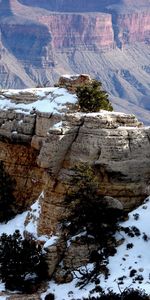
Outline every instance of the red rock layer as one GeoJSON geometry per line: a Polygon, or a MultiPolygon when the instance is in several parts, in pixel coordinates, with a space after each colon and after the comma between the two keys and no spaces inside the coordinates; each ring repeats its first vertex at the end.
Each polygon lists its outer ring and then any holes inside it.
{"type": "Polygon", "coordinates": [[[127,14],[123,14],[119,15],[118,14],[117,21],[119,32],[119,38],[123,45],[124,44],[128,44],[136,42],[146,42],[150,41],[150,11],[146,11],[142,12],[135,12],[127,14]]]}
{"type": "Polygon", "coordinates": [[[52,37],[52,43],[54,47],[58,49],[65,48],[76,48],[85,46],[89,48],[112,48],[114,45],[114,35],[112,26],[112,22],[111,15],[107,14],[100,13],[92,14],[52,14],[49,16],[38,17],[39,21],[48,27],[52,37]]]}

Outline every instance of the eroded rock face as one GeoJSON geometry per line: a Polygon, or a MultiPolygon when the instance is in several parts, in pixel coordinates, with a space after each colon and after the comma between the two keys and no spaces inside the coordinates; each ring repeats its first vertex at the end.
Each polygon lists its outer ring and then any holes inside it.
{"type": "Polygon", "coordinates": [[[12,179],[15,179],[15,188],[14,195],[16,199],[19,210],[24,210],[32,204],[39,195],[42,189],[44,182],[42,178],[43,174],[43,170],[38,167],[36,161],[37,153],[34,149],[29,146],[20,145],[16,144],[11,144],[6,142],[0,142],[0,161],[4,161],[4,166],[7,172],[11,175],[12,179]]]}
{"type": "Polygon", "coordinates": [[[81,14],[53,14],[49,16],[38,17],[40,22],[48,27],[50,32],[52,36],[52,43],[53,47],[57,50],[68,48],[73,48],[82,47],[93,50],[97,48],[111,49],[114,45],[114,35],[112,25],[112,20],[110,14],[96,13],[98,14],[81,14]]]}
{"type": "MultiPolygon", "coordinates": [[[[70,169],[76,164],[80,162],[88,163],[96,168],[98,176],[100,180],[100,186],[101,194],[114,197],[121,201],[126,209],[130,209],[139,204],[149,193],[150,157],[149,150],[150,128],[142,126],[133,115],[128,115],[116,113],[82,114],[77,113],[65,115],[62,122],[62,127],[58,129],[49,130],[49,134],[43,143],[37,161],[38,165],[48,170],[53,182],[47,178],[47,189],[45,199],[45,205],[43,202],[43,211],[52,211],[52,218],[49,224],[52,230],[54,230],[52,219],[54,220],[58,214],[58,221],[61,214],[65,214],[63,206],[63,199],[69,184],[70,179],[73,175],[70,169]]],[[[45,227],[46,221],[46,217],[40,219],[40,230],[45,227]]]]}
{"type": "Polygon", "coordinates": [[[117,16],[118,32],[119,32],[118,35],[120,41],[122,45],[129,44],[137,42],[145,42],[149,43],[150,39],[150,12],[148,11],[139,11],[137,12],[132,12],[124,14],[120,14],[117,16]],[[144,23],[144,27],[143,25],[144,23]]]}
{"type": "MultiPolygon", "coordinates": [[[[30,113],[10,109],[0,110],[0,131],[1,149],[0,158],[3,162],[11,176],[15,178],[17,183],[15,194],[20,203],[25,202],[30,203],[37,199],[41,192],[44,191],[44,199],[41,204],[41,217],[39,221],[39,234],[48,234],[54,232],[59,232],[59,223],[61,219],[67,213],[63,202],[66,191],[70,186],[70,181],[73,175],[71,169],[78,163],[86,163],[92,165],[95,169],[100,181],[100,193],[105,196],[110,196],[119,200],[126,209],[130,209],[139,204],[149,193],[150,163],[150,128],[142,125],[134,116],[121,113],[103,111],[99,113],[67,113],[68,110],[64,106],[64,112],[62,111],[56,114],[40,112],[32,109],[30,113]]],[[[63,78],[58,82],[62,86],[66,83],[75,87],[81,82],[92,80],[88,75],[81,75],[78,77],[63,78]]],[[[15,94],[15,98],[11,100],[20,103],[25,100],[31,104],[35,101],[35,95],[31,92],[15,94]]]]}
{"type": "MultiPolygon", "coordinates": [[[[27,92],[26,97],[24,93],[14,94],[16,99],[11,100],[20,103],[24,99],[31,104],[31,111],[11,109],[5,107],[0,112],[0,158],[4,163],[6,170],[16,181],[16,188],[14,192],[19,207],[27,207],[39,197],[40,213],[38,224],[38,235],[46,235],[50,236],[54,234],[58,236],[57,242],[47,248],[47,260],[49,268],[49,276],[52,276],[62,257],[65,251],[64,265],[70,269],[72,258],[75,257],[74,265],[78,266],[88,260],[89,252],[86,246],[78,241],[73,243],[66,250],[66,238],[62,233],[62,228],[61,221],[70,213],[64,204],[64,199],[67,190],[72,188],[71,183],[72,176],[74,175],[72,168],[79,163],[85,163],[94,167],[100,183],[100,194],[106,196],[104,199],[112,207],[129,210],[141,203],[150,193],[150,127],[145,127],[136,119],[134,115],[129,115],[117,112],[110,112],[102,111],[98,113],[92,113],[68,112],[67,107],[65,107],[56,114],[37,111],[38,110],[32,108],[32,102],[35,103],[35,97],[27,92]],[[76,255],[80,250],[80,258],[76,255]],[[20,99],[16,98],[19,94],[20,99]],[[42,193],[42,197],[38,196],[42,193]]],[[[65,80],[71,84],[79,84],[78,80],[91,80],[85,75],[78,78],[63,79],[60,83],[65,84],[65,80]]],[[[64,273],[64,270],[59,270],[56,276],[58,280],[71,280],[69,273],[64,273]]],[[[48,101],[54,100],[62,94],[56,95],[48,101]]],[[[1,96],[8,95],[7,91],[1,96]]],[[[91,249],[94,249],[95,245],[91,245],[91,249]]]]}
{"type": "Polygon", "coordinates": [[[16,197],[26,202],[28,198],[35,199],[39,195],[43,188],[45,192],[45,199],[42,204],[42,212],[39,224],[39,231],[46,234],[50,231],[56,230],[61,215],[65,214],[65,210],[63,206],[63,200],[71,178],[73,174],[70,170],[75,164],[82,162],[90,164],[95,168],[100,181],[100,190],[101,194],[114,197],[121,201],[126,209],[130,209],[140,203],[149,193],[150,163],[150,128],[142,126],[133,115],[112,112],[90,113],[89,114],[77,113],[72,114],[67,113],[62,116],[58,115],[41,114],[37,112],[26,116],[19,113],[8,110],[0,113],[1,119],[0,140],[1,138],[1,153],[0,158],[4,163],[9,173],[14,176],[17,182],[16,197]]]}

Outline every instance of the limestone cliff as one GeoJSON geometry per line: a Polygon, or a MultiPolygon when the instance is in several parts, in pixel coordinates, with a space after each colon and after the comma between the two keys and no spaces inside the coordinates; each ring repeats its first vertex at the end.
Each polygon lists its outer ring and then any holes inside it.
{"type": "MultiPolygon", "coordinates": [[[[53,275],[64,254],[64,267],[69,268],[74,257],[74,265],[79,266],[87,261],[89,253],[86,245],[74,242],[67,249],[61,227],[61,221],[68,213],[63,199],[70,185],[73,174],[72,169],[78,162],[86,163],[93,166],[100,181],[100,195],[109,196],[110,203],[115,198],[127,211],[139,205],[150,193],[150,127],[146,127],[136,119],[134,115],[115,112],[83,113],[77,111],[76,97],[73,93],[80,82],[87,82],[92,79],[87,75],[78,76],[63,76],[58,83],[61,87],[49,88],[29,89],[20,91],[14,90],[3,90],[0,94],[0,158],[9,174],[16,180],[16,188],[14,193],[20,210],[24,210],[38,199],[38,215],[34,205],[26,216],[25,227],[26,233],[30,232],[29,225],[32,220],[37,224],[37,235],[42,239],[46,235],[49,239],[53,235],[57,236],[56,241],[47,247],[47,257],[49,276],[53,275]]],[[[55,277],[59,282],[64,280],[63,271],[58,267],[55,277]]],[[[12,295],[9,299],[24,299],[23,296],[12,295]]],[[[39,294],[32,295],[32,299],[40,299],[39,294]]],[[[69,281],[72,277],[64,279],[69,281]]]]}
{"type": "Polygon", "coordinates": [[[81,14],[53,14],[50,16],[42,16],[38,18],[41,23],[47,26],[52,37],[52,42],[53,48],[57,50],[74,48],[86,48],[91,50],[98,49],[111,49],[114,45],[114,35],[112,26],[112,22],[111,15],[102,13],[92,14],[81,14]]]}
{"type": "MultiPolygon", "coordinates": [[[[115,197],[121,201],[126,209],[130,209],[140,203],[149,193],[150,161],[150,127],[145,127],[132,115],[128,115],[121,113],[111,112],[105,112],[84,114],[79,112],[71,113],[72,109],[67,100],[68,95],[65,91],[66,102],[70,107],[70,113],[67,112],[68,108],[63,105],[62,112],[58,101],[59,112],[54,113],[41,111],[32,108],[36,105],[36,89],[11,94],[11,92],[3,91],[2,100],[2,104],[6,96],[13,108],[6,107],[8,104],[4,105],[0,112],[0,129],[1,151],[0,158],[4,163],[9,173],[16,179],[17,183],[15,194],[19,203],[22,207],[22,201],[28,205],[36,199],[43,189],[45,197],[41,204],[42,211],[39,224],[39,234],[46,234],[52,231],[57,231],[59,218],[64,213],[63,200],[72,175],[71,168],[78,162],[85,162],[95,167],[101,184],[101,194],[115,197]],[[26,101],[27,106],[23,105],[23,110],[20,112],[22,101],[26,101]]],[[[49,92],[45,89],[45,96],[50,95],[47,101],[56,103],[64,92],[64,88],[53,88],[53,92],[49,92]]],[[[40,98],[41,92],[39,89],[38,102],[40,98]]],[[[42,91],[41,104],[44,100],[42,91]]]]}
{"type": "Polygon", "coordinates": [[[149,12],[144,11],[138,12],[135,11],[135,12],[120,14],[117,16],[118,32],[118,38],[122,44],[123,45],[138,42],[145,42],[149,43],[150,39],[150,24],[149,19],[150,15],[149,12]]]}

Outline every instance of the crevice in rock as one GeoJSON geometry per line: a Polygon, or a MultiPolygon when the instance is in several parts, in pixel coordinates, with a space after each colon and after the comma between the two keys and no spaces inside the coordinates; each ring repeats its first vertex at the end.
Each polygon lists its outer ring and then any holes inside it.
{"type": "Polygon", "coordinates": [[[34,122],[32,132],[32,138],[35,134],[36,136],[36,128],[37,118],[37,114],[35,114],[34,122]]]}
{"type": "Polygon", "coordinates": [[[131,145],[131,139],[129,131],[128,134],[128,138],[127,136],[128,142],[130,153],[132,152],[131,145]]]}
{"type": "Polygon", "coordinates": [[[56,188],[58,180],[57,179],[59,175],[61,169],[63,168],[65,160],[72,146],[75,142],[77,139],[79,135],[80,129],[83,125],[84,123],[84,119],[83,117],[81,124],[78,126],[77,131],[74,138],[73,139],[67,149],[64,155],[64,157],[61,164],[60,165],[59,169],[55,175],[55,182],[53,187],[55,186],[56,188]]]}
{"type": "Polygon", "coordinates": [[[150,133],[146,132],[147,137],[150,144],[150,133]]]}
{"type": "Polygon", "coordinates": [[[96,162],[100,160],[101,154],[102,153],[101,148],[98,150],[97,157],[95,160],[94,164],[96,164],[96,162]]]}
{"type": "Polygon", "coordinates": [[[117,13],[113,10],[109,9],[111,10],[108,10],[110,14],[111,12],[112,18],[112,26],[114,34],[114,39],[117,47],[120,49],[122,48],[122,43],[119,37],[119,28],[117,22],[117,13]]]}
{"type": "Polygon", "coordinates": [[[65,154],[65,155],[62,165],[63,165],[65,158],[68,154],[72,146],[75,142],[77,139],[79,135],[80,129],[84,124],[84,119],[83,117],[82,123],[79,125],[75,136],[68,148],[65,154]]]}

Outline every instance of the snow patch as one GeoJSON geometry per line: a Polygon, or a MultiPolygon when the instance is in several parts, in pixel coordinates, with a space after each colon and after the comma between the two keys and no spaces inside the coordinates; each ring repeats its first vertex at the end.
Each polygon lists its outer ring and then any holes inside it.
{"type": "MultiPolygon", "coordinates": [[[[0,300],[7,300],[8,298],[8,296],[0,296],[0,300]]],[[[1,284],[0,286],[0,291],[1,289],[1,284]]]]}
{"type": "Polygon", "coordinates": [[[51,247],[49,246],[55,245],[58,240],[58,236],[51,236],[51,238],[47,240],[43,247],[44,248],[51,247]]]}
{"type": "Polygon", "coordinates": [[[57,128],[61,128],[62,126],[62,121],[61,121],[57,123],[52,127],[57,128]]]}
{"type": "Polygon", "coordinates": [[[33,237],[37,239],[38,237],[37,230],[38,222],[40,215],[41,211],[40,200],[44,198],[44,192],[41,192],[41,193],[39,197],[36,202],[32,205],[30,211],[28,212],[27,219],[27,225],[25,226],[25,230],[30,233],[33,237]]]}
{"type": "MultiPolygon", "coordinates": [[[[145,290],[146,293],[150,294],[150,220],[150,197],[145,200],[143,204],[129,214],[129,219],[121,224],[121,226],[126,227],[131,227],[133,226],[139,229],[141,234],[138,236],[131,237],[124,232],[118,233],[117,237],[124,238],[124,243],[117,247],[117,253],[113,257],[109,257],[109,261],[108,268],[110,272],[108,279],[105,279],[103,275],[99,275],[100,282],[100,286],[104,289],[105,293],[108,289],[110,289],[117,293],[127,288],[131,288],[145,290]],[[131,269],[136,270],[135,276],[131,276],[131,269]],[[133,244],[133,247],[128,248],[127,244],[133,244]],[[143,239],[146,234],[146,240],[143,239]]],[[[57,300],[81,299],[88,296],[90,291],[95,287],[94,284],[89,284],[80,290],[76,287],[77,279],[75,279],[70,283],[57,285],[54,281],[50,281],[49,286],[47,291],[40,296],[44,300],[45,295],[49,293],[54,293],[57,300]]]]}
{"type": "Polygon", "coordinates": [[[20,214],[19,214],[14,218],[6,223],[0,223],[0,236],[4,233],[8,234],[6,235],[11,235],[17,230],[19,230],[22,236],[23,236],[24,229],[25,229],[24,225],[28,212],[29,211],[27,211],[20,214]]]}
{"type": "Polygon", "coordinates": [[[0,95],[0,109],[3,110],[13,109],[17,112],[22,112],[27,114],[34,113],[34,111],[36,111],[48,113],[52,113],[61,114],[63,109],[67,109],[67,104],[73,104],[77,102],[77,98],[76,95],[71,94],[64,88],[48,87],[50,88],[25,89],[23,90],[16,90],[10,89],[9,91],[7,90],[2,90],[3,95],[0,95]],[[19,95],[20,96],[20,100],[24,95],[24,100],[27,93],[29,101],[31,97],[32,103],[31,101],[24,103],[22,102],[18,103],[18,100],[14,100],[16,95],[16,99],[19,99],[19,95]]]}

